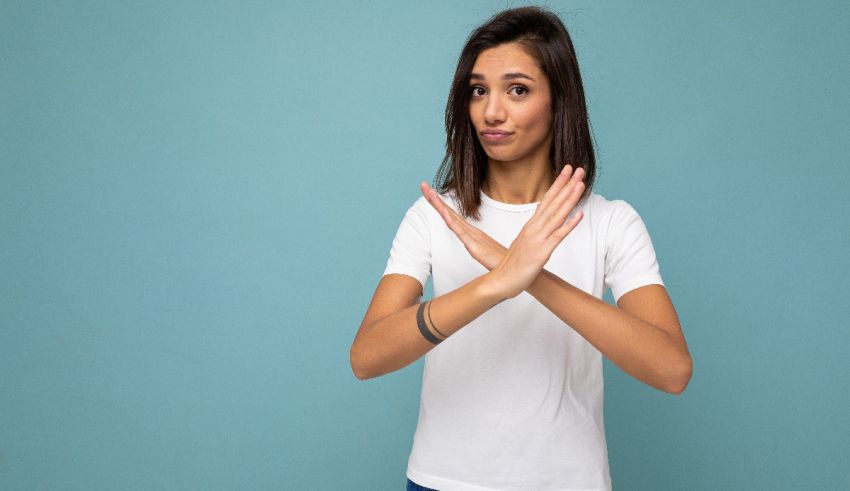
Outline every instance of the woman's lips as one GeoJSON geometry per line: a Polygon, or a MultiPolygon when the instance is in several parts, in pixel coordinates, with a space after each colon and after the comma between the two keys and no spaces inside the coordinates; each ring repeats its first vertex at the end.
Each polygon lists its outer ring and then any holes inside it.
{"type": "Polygon", "coordinates": [[[504,141],[513,134],[512,133],[490,132],[481,132],[481,138],[488,142],[495,143],[504,141]]]}

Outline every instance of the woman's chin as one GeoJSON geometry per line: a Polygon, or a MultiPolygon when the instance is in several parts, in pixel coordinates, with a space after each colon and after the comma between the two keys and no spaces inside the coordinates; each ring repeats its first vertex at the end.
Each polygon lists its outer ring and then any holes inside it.
{"type": "Polygon", "coordinates": [[[503,162],[508,162],[517,160],[521,157],[514,152],[498,151],[488,151],[485,147],[485,152],[490,160],[494,161],[503,162]]]}

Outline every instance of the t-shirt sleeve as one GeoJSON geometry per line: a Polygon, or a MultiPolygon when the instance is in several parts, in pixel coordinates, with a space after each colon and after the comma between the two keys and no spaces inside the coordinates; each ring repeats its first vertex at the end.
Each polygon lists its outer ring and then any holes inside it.
{"type": "Polygon", "coordinates": [[[420,207],[425,198],[421,197],[407,210],[396,232],[383,275],[394,273],[405,274],[416,279],[421,283],[423,293],[429,276],[431,272],[431,259],[430,236],[426,218],[420,207]]]}
{"type": "Polygon", "coordinates": [[[636,288],[651,284],[664,285],[660,272],[654,248],[645,224],[634,208],[624,200],[614,200],[614,209],[606,239],[605,264],[605,285],[611,289],[615,302],[624,294],[636,288]]]}

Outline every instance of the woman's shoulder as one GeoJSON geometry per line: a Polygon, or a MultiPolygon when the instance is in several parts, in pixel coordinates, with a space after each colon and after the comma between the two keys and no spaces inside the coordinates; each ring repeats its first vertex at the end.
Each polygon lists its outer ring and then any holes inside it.
{"type": "Polygon", "coordinates": [[[609,198],[599,193],[591,192],[585,199],[582,209],[584,216],[583,221],[587,221],[587,226],[606,237],[618,236],[625,230],[637,223],[642,223],[642,218],[633,206],[627,200],[619,198],[609,198]]]}
{"type": "MultiPolygon", "coordinates": [[[[405,214],[412,214],[421,218],[425,223],[429,224],[437,220],[441,220],[439,213],[424,195],[420,194],[409,206],[405,214]]],[[[448,205],[457,211],[456,203],[455,205],[453,190],[445,193],[437,193],[440,198],[448,205]]]]}
{"type": "Polygon", "coordinates": [[[589,195],[585,197],[584,201],[585,213],[591,213],[600,217],[605,217],[609,218],[626,213],[634,212],[634,209],[630,203],[623,199],[610,199],[601,194],[592,191],[589,195]]]}

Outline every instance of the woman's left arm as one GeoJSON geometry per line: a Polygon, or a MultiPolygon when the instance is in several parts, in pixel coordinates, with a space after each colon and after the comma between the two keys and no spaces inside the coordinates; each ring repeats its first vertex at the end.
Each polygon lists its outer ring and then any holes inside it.
{"type": "Polygon", "coordinates": [[[544,268],[526,291],[582,336],[615,364],[629,374],[655,388],[673,394],[679,394],[684,391],[691,378],[692,362],[676,312],[664,286],[655,284],[642,286],[623,294],[615,307],[570,284],[544,268]]]}

